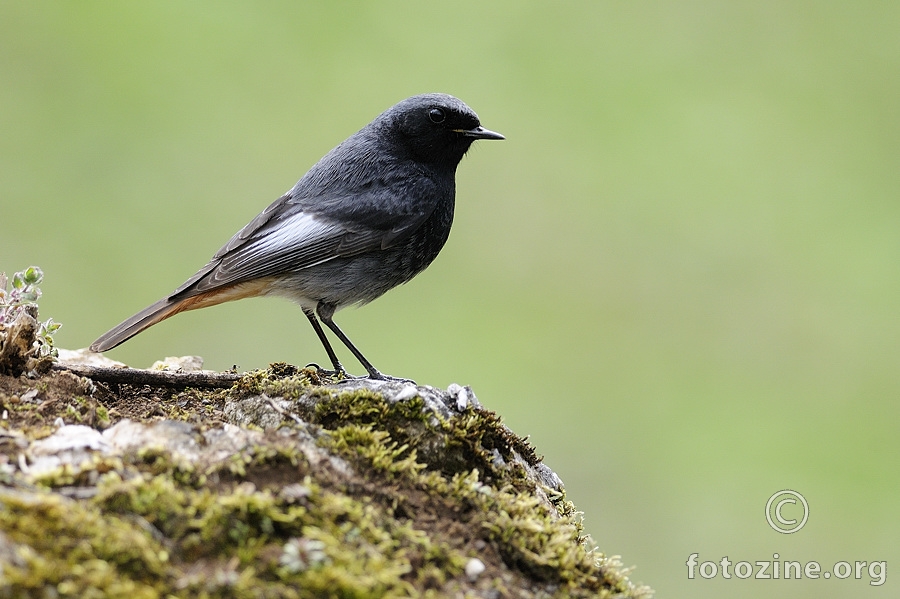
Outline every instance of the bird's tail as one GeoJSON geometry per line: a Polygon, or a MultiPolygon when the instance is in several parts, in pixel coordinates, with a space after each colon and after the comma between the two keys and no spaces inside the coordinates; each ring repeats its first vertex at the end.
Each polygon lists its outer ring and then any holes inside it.
{"type": "Polygon", "coordinates": [[[214,288],[204,292],[185,296],[181,293],[183,287],[172,295],[157,302],[129,318],[97,339],[89,348],[95,352],[103,352],[115,347],[153,325],[180,312],[197,309],[248,297],[253,297],[268,294],[271,290],[272,278],[264,278],[251,281],[214,288]]]}
{"type": "Polygon", "coordinates": [[[174,315],[186,309],[184,300],[173,300],[169,298],[164,298],[129,318],[101,336],[90,346],[91,351],[100,352],[109,350],[117,346],[151,326],[174,315]]]}

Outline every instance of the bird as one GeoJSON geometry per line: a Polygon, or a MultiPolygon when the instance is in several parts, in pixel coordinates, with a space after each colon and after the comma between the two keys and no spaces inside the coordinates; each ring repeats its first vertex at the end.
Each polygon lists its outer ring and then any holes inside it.
{"type": "Polygon", "coordinates": [[[338,379],[355,379],[344,368],[321,326],[325,325],[358,360],[372,380],[400,380],[377,371],[334,321],[334,314],[343,307],[366,304],[417,275],[433,262],[449,237],[455,206],[455,173],[458,165],[475,140],[503,140],[504,135],[483,127],[476,113],[460,99],[444,93],[429,93],[410,97],[392,106],[318,160],[290,190],[268,206],[219,249],[205,266],[170,294],[100,336],[89,348],[96,353],[110,350],[153,325],[179,313],[250,297],[280,295],[298,304],[320,340],[338,379]]]}

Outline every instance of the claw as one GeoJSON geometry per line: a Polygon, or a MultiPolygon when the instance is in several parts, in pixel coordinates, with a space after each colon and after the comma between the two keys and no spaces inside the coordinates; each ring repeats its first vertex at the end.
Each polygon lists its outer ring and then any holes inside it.
{"type": "Polygon", "coordinates": [[[379,380],[389,382],[410,383],[416,385],[415,381],[410,379],[388,376],[390,375],[385,375],[380,372],[376,370],[367,377],[372,380],[379,380]]]}
{"type": "Polygon", "coordinates": [[[308,363],[305,368],[315,368],[317,375],[321,378],[326,378],[348,380],[359,378],[348,374],[344,369],[336,370],[326,370],[316,363],[308,363]]]}

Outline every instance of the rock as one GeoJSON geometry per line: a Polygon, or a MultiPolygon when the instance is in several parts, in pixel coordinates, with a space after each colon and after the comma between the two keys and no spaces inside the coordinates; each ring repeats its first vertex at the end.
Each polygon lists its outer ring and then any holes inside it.
{"type": "Polygon", "coordinates": [[[60,348],[58,350],[58,362],[62,364],[114,368],[125,368],[126,364],[111,359],[100,353],[94,352],[87,348],[83,348],[76,350],[71,350],[60,348]]]}
{"type": "Polygon", "coordinates": [[[320,371],[281,367],[246,374],[229,389],[196,389],[140,384],[108,383],[57,371],[35,380],[0,376],[0,407],[8,413],[0,437],[0,596],[107,596],[114,593],[150,597],[235,596],[297,597],[300,588],[306,596],[404,596],[415,595],[496,597],[499,588],[514,596],[649,597],[650,590],[631,583],[620,562],[600,554],[582,530],[579,513],[566,498],[562,482],[527,442],[508,429],[496,413],[484,409],[470,388],[458,385],[446,390],[400,382],[322,380],[320,371]]]}
{"type": "Polygon", "coordinates": [[[466,564],[464,571],[468,579],[473,582],[486,570],[486,567],[480,559],[476,558],[471,558],[466,564]]]}
{"type": "Polygon", "coordinates": [[[173,372],[197,372],[202,371],[203,361],[202,357],[198,356],[182,356],[180,357],[167,357],[162,360],[156,362],[149,368],[152,370],[159,370],[173,372]]]}

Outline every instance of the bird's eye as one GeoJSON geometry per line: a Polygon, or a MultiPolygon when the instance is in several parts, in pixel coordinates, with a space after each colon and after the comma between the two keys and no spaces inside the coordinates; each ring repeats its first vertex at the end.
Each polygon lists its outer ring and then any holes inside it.
{"type": "Polygon", "coordinates": [[[444,121],[446,117],[444,111],[438,108],[431,108],[429,111],[429,119],[434,123],[440,123],[444,121]]]}

